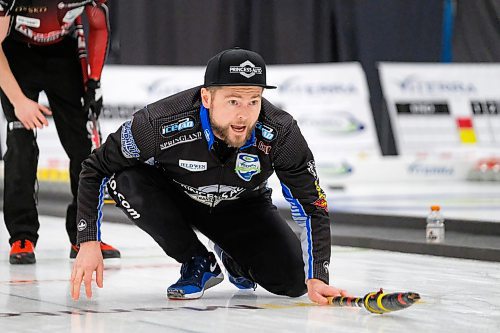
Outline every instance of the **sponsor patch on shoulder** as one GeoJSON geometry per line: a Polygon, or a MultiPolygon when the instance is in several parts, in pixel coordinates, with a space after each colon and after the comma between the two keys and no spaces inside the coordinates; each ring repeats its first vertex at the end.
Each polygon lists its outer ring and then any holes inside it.
{"type": "Polygon", "coordinates": [[[127,158],[136,158],[140,157],[140,151],[136,144],[132,134],[131,126],[133,122],[129,120],[122,125],[121,136],[121,148],[123,156],[127,158]]]}
{"type": "Polygon", "coordinates": [[[261,134],[263,139],[269,142],[274,140],[277,136],[277,131],[273,128],[267,125],[266,125],[259,121],[259,122],[256,123],[256,127],[255,127],[261,134]]]}
{"type": "Polygon", "coordinates": [[[187,117],[180,120],[162,124],[160,128],[160,134],[164,137],[169,137],[179,132],[193,128],[195,125],[195,121],[193,117],[187,117]]]}

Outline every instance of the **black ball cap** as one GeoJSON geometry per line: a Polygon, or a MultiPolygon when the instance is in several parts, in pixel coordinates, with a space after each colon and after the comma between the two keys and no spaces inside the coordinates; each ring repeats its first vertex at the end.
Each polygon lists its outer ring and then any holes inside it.
{"type": "Polygon", "coordinates": [[[275,86],[270,86],[266,84],[266,66],[262,57],[257,53],[252,51],[239,48],[232,48],[221,52],[210,59],[207,64],[204,83],[204,87],[215,86],[258,86],[269,89],[275,89],[275,86]]]}

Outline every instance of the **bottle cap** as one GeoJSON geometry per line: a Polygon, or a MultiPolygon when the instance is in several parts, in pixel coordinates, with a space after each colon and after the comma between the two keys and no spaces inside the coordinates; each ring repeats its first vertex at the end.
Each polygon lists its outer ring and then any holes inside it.
{"type": "Polygon", "coordinates": [[[440,211],[440,206],[438,205],[432,205],[431,208],[432,211],[440,211]]]}

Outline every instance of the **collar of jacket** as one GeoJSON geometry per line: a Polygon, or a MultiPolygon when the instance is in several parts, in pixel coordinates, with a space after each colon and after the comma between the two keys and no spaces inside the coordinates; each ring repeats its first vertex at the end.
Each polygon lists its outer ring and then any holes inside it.
{"type": "MultiPolygon", "coordinates": [[[[215,140],[213,132],[211,126],[209,118],[209,111],[201,103],[200,110],[200,116],[202,128],[208,146],[208,150],[211,150],[215,140]]],[[[250,137],[243,146],[239,148],[240,151],[246,148],[253,146],[256,140],[255,129],[254,128],[250,137]]]]}

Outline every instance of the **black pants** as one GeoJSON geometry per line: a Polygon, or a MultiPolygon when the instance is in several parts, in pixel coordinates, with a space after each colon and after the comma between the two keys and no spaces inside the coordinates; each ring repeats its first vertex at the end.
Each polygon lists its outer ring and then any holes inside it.
{"type": "MultiPolygon", "coordinates": [[[[41,90],[45,91],[52,111],[54,120],[61,143],[70,160],[70,177],[73,200],[67,208],[66,227],[71,243],[76,243],[76,199],[79,174],[81,170],[81,163],[91,151],[91,143],[86,129],[87,115],[83,112],[81,100],[84,91],[81,68],[78,57],[76,40],[69,38],[51,46],[35,46],[14,41],[7,38],[2,45],[12,71],[23,92],[29,98],[37,102],[41,90]]],[[[34,131],[21,128],[7,131],[7,150],[4,156],[4,217],[10,236],[10,243],[25,238],[37,243],[39,224],[36,203],[35,184],[39,152],[34,131]]],[[[0,96],[4,113],[8,122],[17,121],[12,105],[3,92],[0,96]]]]}
{"type": "Polygon", "coordinates": [[[194,227],[226,251],[241,267],[247,276],[251,277],[266,290],[276,294],[296,297],[303,295],[306,291],[304,267],[299,239],[279,214],[270,197],[270,192],[258,198],[236,200],[227,208],[211,208],[193,200],[173,186],[165,176],[154,167],[144,165],[128,169],[114,176],[108,183],[108,190],[120,207],[136,225],[145,231],[160,245],[167,255],[182,263],[188,261],[192,256],[206,254],[207,250],[198,239],[192,227],[194,227]]]}

